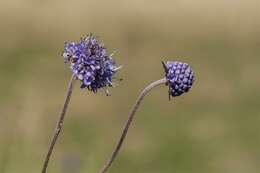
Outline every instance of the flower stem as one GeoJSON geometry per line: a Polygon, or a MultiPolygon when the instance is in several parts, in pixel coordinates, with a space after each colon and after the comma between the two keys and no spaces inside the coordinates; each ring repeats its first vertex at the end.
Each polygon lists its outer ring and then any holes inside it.
{"type": "Polygon", "coordinates": [[[158,80],[150,84],[145,88],[144,89],[140,94],[132,108],[129,114],[127,121],[124,126],[123,129],[123,130],[116,146],[112,153],[111,157],[110,158],[104,166],[100,173],[104,173],[107,172],[107,171],[112,164],[116,157],[122,145],[127,133],[134,116],[141,103],[141,102],[146,94],[150,91],[155,87],[164,84],[166,84],[167,80],[164,78],[159,80],[158,80]]]}
{"type": "Polygon", "coordinates": [[[43,166],[42,171],[42,173],[46,173],[47,168],[48,166],[49,160],[51,156],[54,146],[57,140],[62,129],[63,124],[65,115],[68,107],[72,92],[73,88],[73,85],[75,80],[75,76],[73,74],[72,76],[69,83],[66,96],[65,99],[64,105],[63,106],[57,123],[55,129],[53,137],[48,150],[43,166]]]}

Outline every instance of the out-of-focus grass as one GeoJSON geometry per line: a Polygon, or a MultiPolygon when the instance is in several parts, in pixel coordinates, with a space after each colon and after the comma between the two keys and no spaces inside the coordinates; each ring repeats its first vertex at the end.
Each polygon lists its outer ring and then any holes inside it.
{"type": "Polygon", "coordinates": [[[138,93],[146,84],[163,76],[160,60],[182,60],[190,63],[195,70],[196,81],[191,92],[182,97],[167,101],[167,87],[157,88],[146,98],[135,119],[123,148],[110,172],[162,173],[184,173],[195,172],[230,173],[259,172],[260,151],[259,121],[260,113],[259,108],[260,96],[259,91],[260,82],[258,78],[260,65],[259,34],[258,0],[244,1],[240,0],[234,1],[174,1],[152,2],[147,0],[117,1],[100,2],[96,1],[24,1],[0,1],[0,39],[0,96],[0,170],[5,169],[5,173],[27,173],[40,171],[42,164],[64,96],[70,72],[60,56],[62,51],[64,41],[76,40],[80,37],[91,32],[96,33],[106,45],[111,53],[116,50],[115,59],[124,66],[117,76],[125,78],[117,88],[111,89],[112,97],[106,97],[104,93],[93,94],[79,89],[78,84],[75,88],[65,123],[64,130],[55,149],[49,168],[49,173],[70,172],[97,172],[108,157],[116,142],[123,124],[138,93]]]}

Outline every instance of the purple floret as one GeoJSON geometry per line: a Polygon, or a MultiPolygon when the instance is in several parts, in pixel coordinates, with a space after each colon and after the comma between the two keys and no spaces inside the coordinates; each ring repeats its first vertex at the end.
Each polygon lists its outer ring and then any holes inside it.
{"type": "Polygon", "coordinates": [[[73,73],[82,83],[80,88],[87,88],[92,91],[96,93],[98,89],[106,87],[112,87],[112,77],[120,67],[117,67],[114,60],[112,59],[111,55],[108,55],[106,49],[102,43],[97,40],[95,36],[90,35],[85,38],[83,38],[78,42],[67,42],[65,43],[63,55],[65,63],[71,62],[70,67],[73,73]]]}
{"type": "Polygon", "coordinates": [[[165,63],[163,63],[164,67],[166,73],[165,76],[168,82],[167,84],[169,85],[169,94],[174,97],[182,95],[184,93],[188,92],[192,86],[192,85],[194,81],[194,74],[192,70],[188,64],[186,63],[175,61],[168,61],[165,63]]]}

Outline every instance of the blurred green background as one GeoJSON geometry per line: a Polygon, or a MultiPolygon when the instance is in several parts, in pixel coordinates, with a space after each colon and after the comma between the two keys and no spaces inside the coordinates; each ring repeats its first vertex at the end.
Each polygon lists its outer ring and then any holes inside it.
{"type": "Polygon", "coordinates": [[[161,1],[143,0],[112,0],[108,1],[86,0],[48,0],[44,1],[28,0],[0,0],[0,156],[0,173],[31,173],[40,172],[63,100],[71,72],[61,57],[64,41],[76,41],[90,33],[94,33],[104,42],[110,53],[116,50],[115,60],[124,67],[116,76],[124,78],[118,87],[111,89],[112,97],[106,97],[104,92],[94,94],[84,90],[80,90],[78,81],[74,91],[62,134],[58,141],[48,169],[48,173],[95,173],[102,167],[114,147],[130,109],[141,89],[151,82],[164,76],[160,60],[180,60],[190,63],[195,72],[196,80],[191,92],[171,101],[168,100],[167,87],[156,88],[145,99],[131,127],[123,147],[110,172],[117,173],[258,173],[260,169],[260,107],[259,77],[260,71],[260,21],[260,0],[221,0],[217,1],[195,0],[165,0],[161,1]]]}

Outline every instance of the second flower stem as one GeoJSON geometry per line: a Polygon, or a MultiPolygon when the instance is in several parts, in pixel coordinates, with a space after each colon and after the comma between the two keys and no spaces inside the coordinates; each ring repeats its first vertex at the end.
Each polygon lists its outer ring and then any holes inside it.
{"type": "Polygon", "coordinates": [[[116,146],[112,153],[111,157],[110,158],[104,166],[102,170],[98,173],[103,173],[107,172],[107,171],[112,164],[116,157],[122,145],[127,133],[134,116],[142,101],[146,94],[150,91],[155,87],[160,85],[168,83],[166,82],[168,81],[164,78],[159,80],[158,80],[150,84],[146,87],[145,88],[140,94],[132,108],[130,112],[126,123],[123,128],[123,130],[116,146]]]}
{"type": "Polygon", "coordinates": [[[46,173],[47,168],[48,166],[49,160],[51,156],[52,152],[57,140],[62,129],[63,124],[65,115],[68,107],[72,92],[73,89],[73,85],[75,80],[75,76],[73,74],[70,80],[67,92],[65,99],[64,105],[63,106],[57,123],[55,129],[53,137],[48,150],[44,163],[42,170],[42,173],[46,173]]]}

